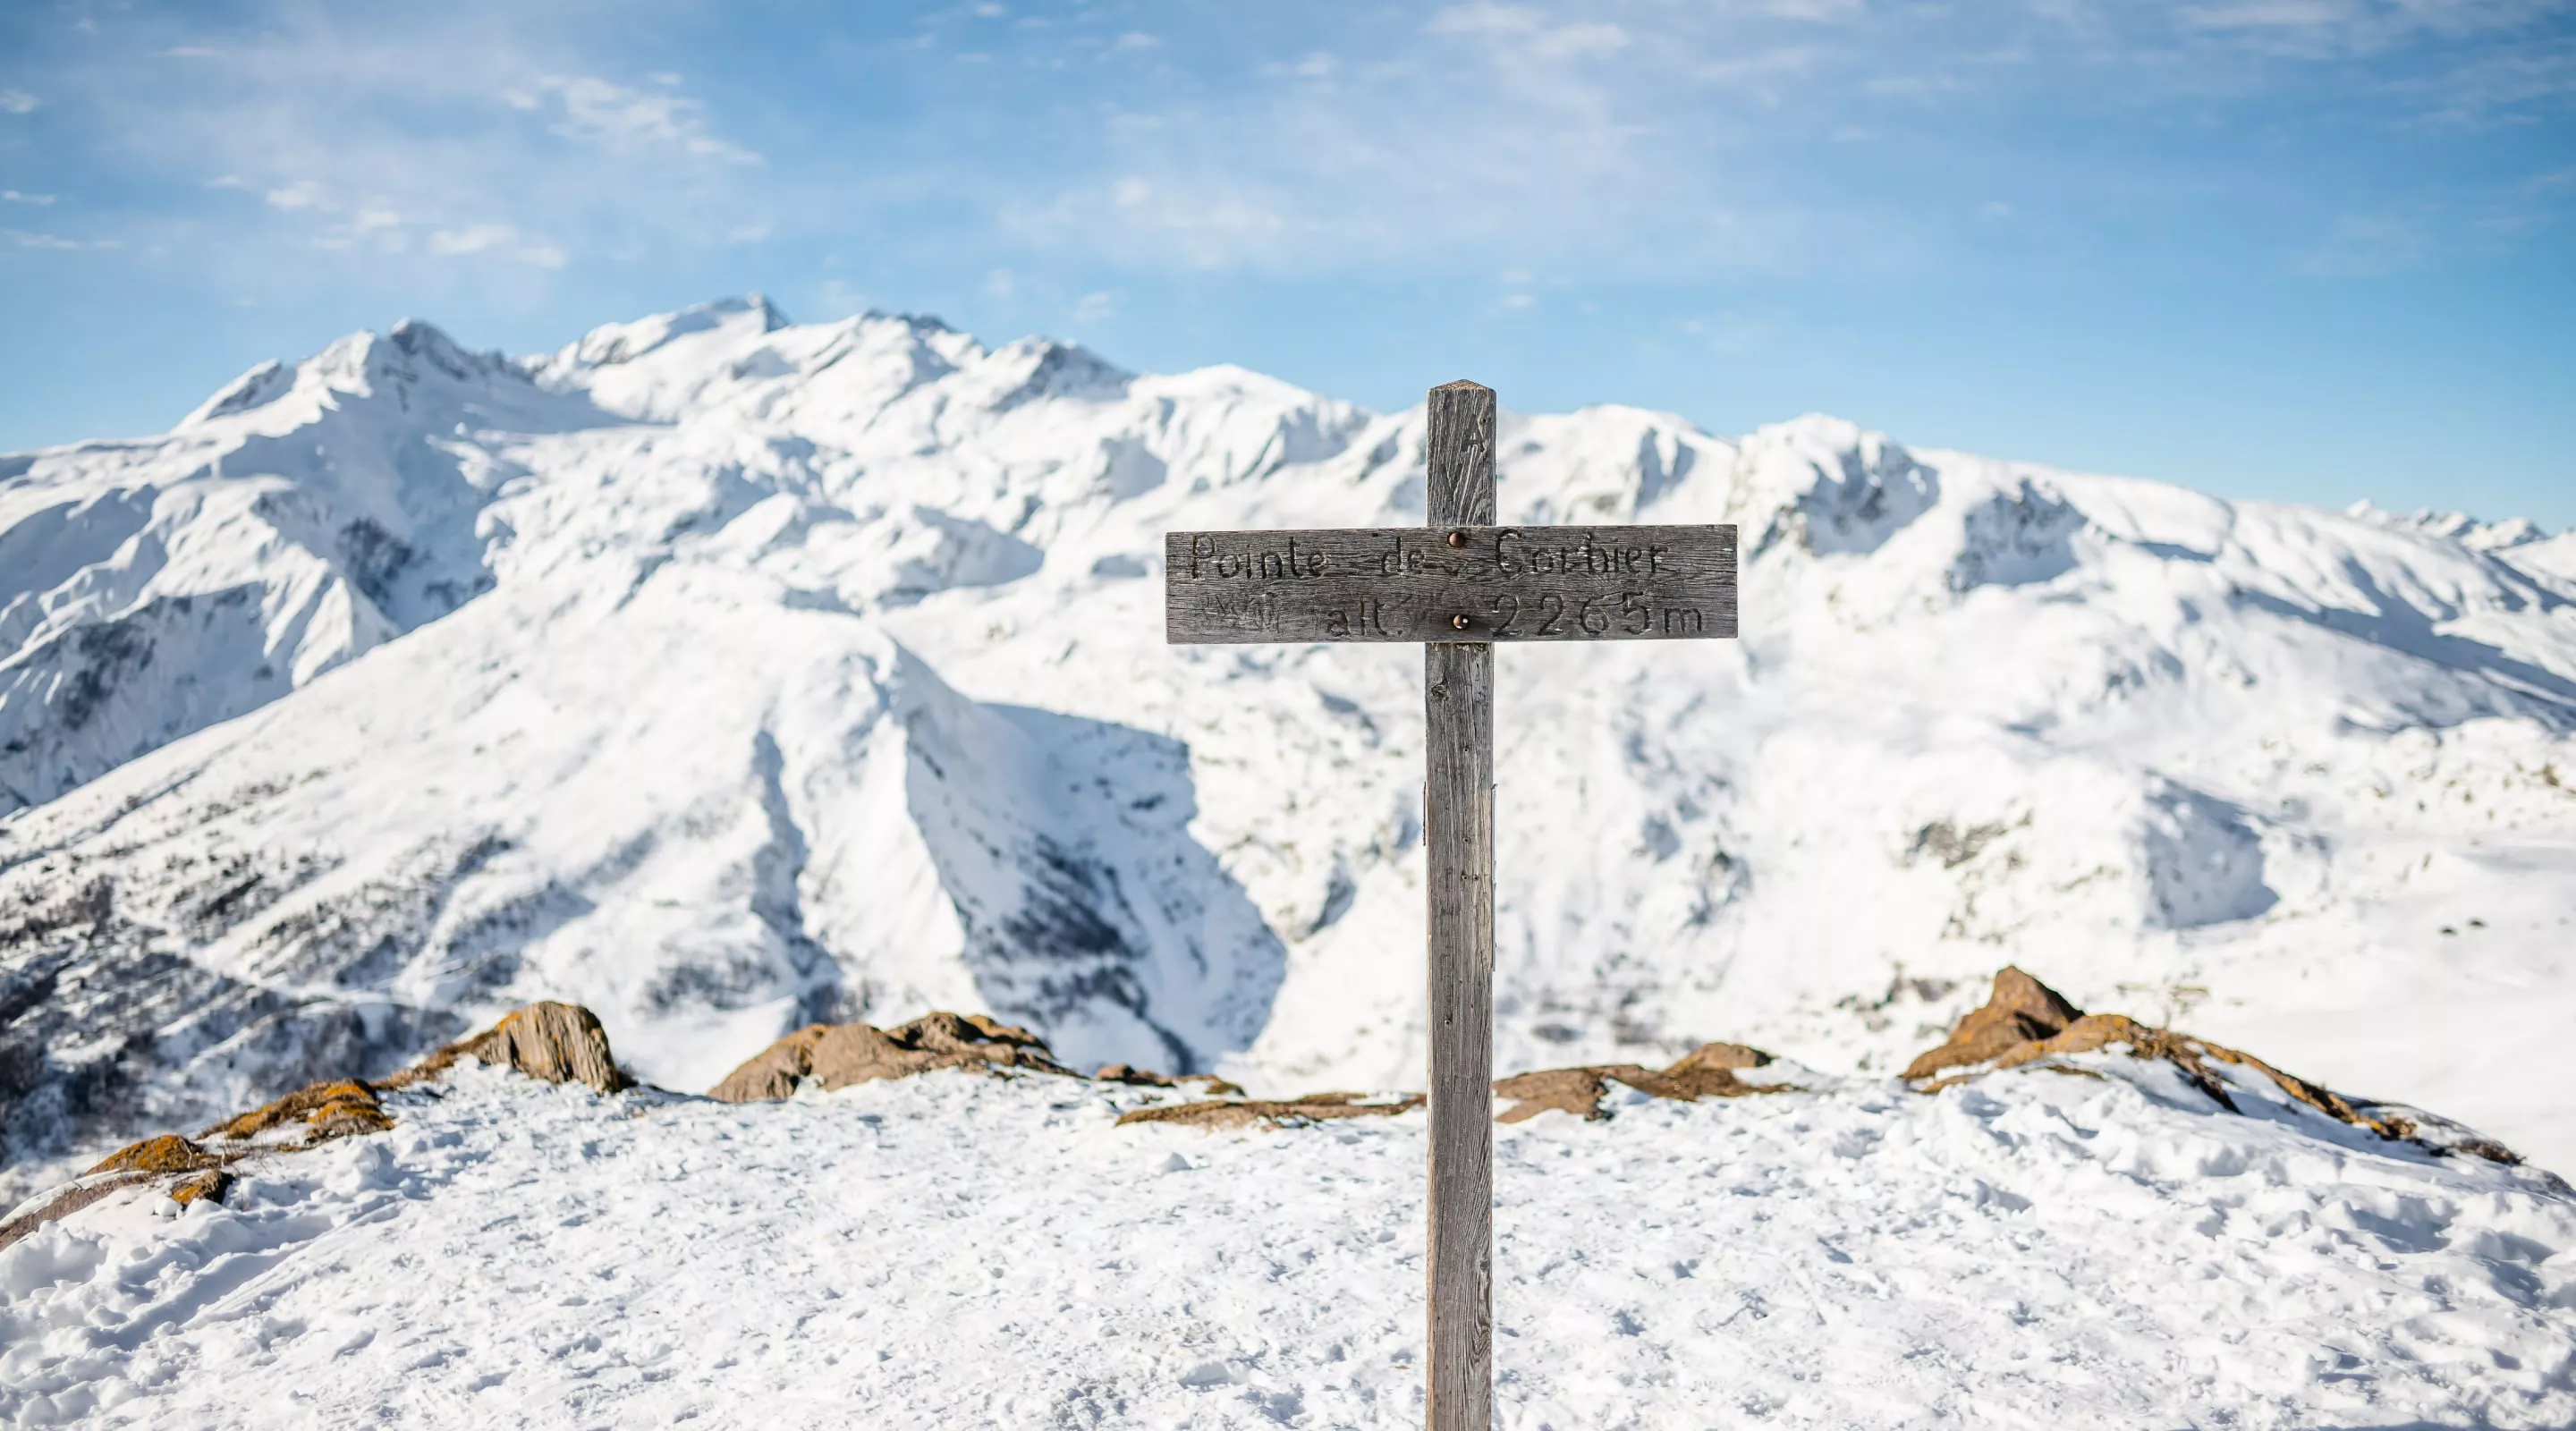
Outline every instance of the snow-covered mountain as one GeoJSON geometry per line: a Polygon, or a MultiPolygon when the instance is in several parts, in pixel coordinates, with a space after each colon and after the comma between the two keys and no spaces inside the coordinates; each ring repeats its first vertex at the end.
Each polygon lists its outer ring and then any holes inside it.
{"type": "MultiPolygon", "coordinates": [[[[225,1113],[309,1078],[381,1067],[531,997],[587,1004],[643,1077],[697,1089],[800,1020],[984,1008],[1040,1029],[1070,1061],[1209,1069],[1260,1087],[1420,1085],[1419,657],[1407,647],[1173,648],[1162,643],[1158,558],[1164,529],[1415,523],[1421,514],[1421,413],[1375,415],[1236,368],[1138,377],[1076,347],[1030,339],[995,349],[918,317],[794,326],[757,298],[602,328],[548,357],[471,354],[418,322],[245,375],[164,435],[0,458],[0,1121],[14,1178],[133,1133],[225,1113]]],[[[1747,1038],[1821,1068],[1886,1071],[1981,998],[1985,973],[2018,962],[2085,1003],[2188,1024],[2339,1087],[2452,1113],[2559,1169],[2576,1168],[2576,958],[2576,537],[2452,518],[2225,502],[2177,488],[1924,450],[1820,416],[1725,441],[1666,414],[1603,408],[1505,419],[1500,467],[1506,521],[1738,522],[1745,552],[1741,642],[1511,647],[1500,658],[1498,1065],[1666,1058],[1708,1038],[1747,1038]]]]}

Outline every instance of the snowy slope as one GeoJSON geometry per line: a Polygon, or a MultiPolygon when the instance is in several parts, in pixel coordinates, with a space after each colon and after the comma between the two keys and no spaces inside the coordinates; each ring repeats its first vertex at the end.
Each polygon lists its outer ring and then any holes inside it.
{"type": "MultiPolygon", "coordinates": [[[[1032,340],[991,349],[928,320],[875,316],[799,327],[752,299],[608,327],[542,359],[467,354],[423,324],[246,376],[167,436],[0,459],[0,801],[0,1123],[14,1180],[142,1130],[211,1116],[312,1077],[384,1066],[503,1007],[544,995],[588,1004],[645,1077],[698,1089],[780,1030],[824,1013],[889,1023],[932,1006],[984,1008],[1039,1028],[1072,1060],[1220,1069],[1257,1088],[1420,1084],[1419,657],[1404,648],[1167,648],[1159,630],[1159,533],[1170,527],[1402,524],[1420,518],[1420,412],[1376,416],[1237,369],[1136,377],[1078,348],[1032,340]]],[[[2552,1165],[2576,1168],[2576,1045],[2576,560],[2528,529],[2285,507],[1925,450],[1822,417],[1721,441],[1669,416],[1609,408],[1506,419],[1500,481],[1507,521],[1736,521],[1747,553],[1742,642],[1515,648],[1501,657],[1499,1065],[1666,1058],[1708,1038],[1749,1038],[1823,1068],[1888,1070],[1979,997],[1986,971],[2016,961],[2090,1005],[2187,1023],[2332,1084],[2457,1115],[2552,1165]]]]}
{"type": "MultiPolygon", "coordinates": [[[[343,1425],[1418,1427],[1421,1415],[1422,1115],[1233,1134],[1111,1123],[1147,1091],[1039,1075],[1002,1081],[960,1071],[753,1106],[594,1093],[469,1066],[441,1096],[395,1095],[396,1129],[250,1165],[223,1205],[134,1188],[0,1251],[0,1421],[140,1427],[343,1425]]],[[[1555,1114],[1497,1130],[1496,1407],[1502,1427],[1614,1428],[2561,1427],[2576,1421],[2576,1203],[2548,1175],[2386,1142],[2240,1085],[2241,1116],[2222,1112],[2163,1066],[2117,1056],[2090,1078],[2026,1069],[1925,1098],[1896,1084],[1771,1068],[1816,1090],[1686,1104],[1631,1102],[1602,1124],[1555,1114]]]]}

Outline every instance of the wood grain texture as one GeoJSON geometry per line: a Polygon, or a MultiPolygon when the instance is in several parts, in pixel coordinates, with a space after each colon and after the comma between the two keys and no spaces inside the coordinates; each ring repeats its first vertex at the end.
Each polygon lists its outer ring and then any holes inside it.
{"type": "Polygon", "coordinates": [[[1733,525],[1515,527],[1464,523],[1429,527],[1166,533],[1166,639],[1175,643],[1473,640],[1482,641],[1730,638],[1736,634],[1737,534],[1733,525]]]}
{"type": "Polygon", "coordinates": [[[1428,1016],[1430,1037],[1428,1290],[1430,1303],[1429,1424],[1433,1431],[1489,1431],[1491,1385],[1492,1064],[1493,866],[1493,646],[1485,643],[1434,643],[1426,646],[1428,1016]]]}
{"type": "Polygon", "coordinates": [[[1433,388],[1427,396],[1426,493],[1427,521],[1431,524],[1490,524],[1496,521],[1495,444],[1497,402],[1494,390],[1462,379],[1433,388]]]}
{"type": "MultiPolygon", "coordinates": [[[[1477,640],[1426,644],[1426,804],[1428,1003],[1430,1027],[1428,1291],[1429,1295],[1428,1424],[1432,1431],[1491,1431],[1491,1346],[1493,838],[1493,646],[1477,640]]],[[[1457,382],[1429,393],[1428,518],[1432,528],[1492,525],[1495,519],[1494,393],[1474,383],[1457,382]]],[[[1442,532],[1437,552],[1453,551],[1442,532]]]]}

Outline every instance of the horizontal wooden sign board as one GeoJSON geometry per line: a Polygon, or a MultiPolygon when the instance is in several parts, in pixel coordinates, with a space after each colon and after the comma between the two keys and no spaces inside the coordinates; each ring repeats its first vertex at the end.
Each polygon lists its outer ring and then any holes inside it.
{"type": "Polygon", "coordinates": [[[1733,525],[1486,527],[1482,526],[1166,533],[1166,639],[1173,644],[1332,641],[1439,642],[1733,638],[1736,634],[1737,532],[1733,525]]]}

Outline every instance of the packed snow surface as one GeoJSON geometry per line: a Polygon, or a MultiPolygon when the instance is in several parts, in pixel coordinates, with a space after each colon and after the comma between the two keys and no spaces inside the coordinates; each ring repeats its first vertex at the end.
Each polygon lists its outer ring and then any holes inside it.
{"type": "MultiPolygon", "coordinates": [[[[1167,647],[1158,604],[1164,530],[1418,523],[1422,413],[1372,414],[1233,367],[1154,377],[1039,339],[990,348],[931,320],[875,314],[805,326],[741,300],[604,328],[542,358],[470,353],[419,322],[247,374],[164,435],[0,457],[0,915],[0,1189],[21,1191],[138,1133],[200,1124],[312,1079],[382,1070],[521,1001],[562,997],[593,1008],[641,1075],[691,1090],[803,1021],[979,1008],[1039,1029],[1068,1060],[1221,1071],[1259,1091],[1422,1085],[1420,655],[1405,647],[1167,647]]],[[[2562,1169],[2576,1154],[2576,557],[2528,524],[2313,510],[1929,450],[1819,416],[1724,440],[1671,415],[1611,407],[1502,421],[1500,507],[1511,523],[1736,522],[1744,550],[1741,641],[1512,647],[1498,662],[1498,1069],[1672,1057],[1706,1039],[1749,1039],[1834,1071],[1889,1071],[1975,1002],[1991,969],[2014,961],[2086,1005],[2184,1025],[2355,1094],[2427,1105],[2562,1169]]]]}
{"type": "MultiPolygon", "coordinates": [[[[1144,1091],[1062,1078],[943,1073],[759,1106],[595,1094],[468,1066],[441,1095],[395,1094],[396,1130],[252,1165],[224,1206],[138,1189],[0,1251],[0,1416],[28,1426],[478,1425],[1393,1427],[1419,1425],[1424,1331],[1421,1114],[1241,1134],[1111,1124],[1144,1091]]],[[[1774,1064],[1764,1076],[1821,1088],[1683,1105],[1631,1099],[1605,1124],[1554,1113],[1497,1131],[1497,1424],[1522,1428],[2562,1427],[2576,1422],[2576,1205],[2549,1175],[2382,1141],[2239,1084],[2242,1115],[2223,1112],[2161,1066],[2111,1058],[2096,1078],[2025,1069],[1931,1095],[1774,1064]]]]}

